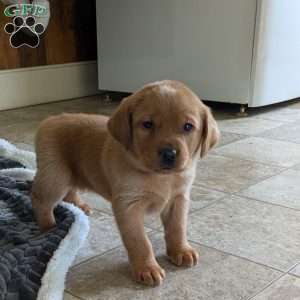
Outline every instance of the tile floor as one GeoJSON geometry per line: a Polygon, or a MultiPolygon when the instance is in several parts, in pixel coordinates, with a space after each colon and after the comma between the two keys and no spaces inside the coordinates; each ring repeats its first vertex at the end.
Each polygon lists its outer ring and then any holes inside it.
{"type": "MultiPolygon", "coordinates": [[[[86,193],[82,195],[96,211],[91,218],[91,230],[89,237],[69,272],[66,284],[65,300],[136,299],[192,299],[215,300],[293,300],[300,299],[300,100],[262,109],[251,110],[248,118],[238,118],[231,107],[216,105],[215,112],[222,134],[222,139],[218,147],[199,164],[193,190],[189,222],[189,240],[199,250],[201,257],[200,264],[193,269],[176,268],[166,258],[160,222],[152,219],[146,221],[147,229],[159,261],[167,273],[167,278],[161,287],[149,288],[136,284],[131,280],[126,255],[113,219],[109,204],[99,197],[91,193],[86,193]]],[[[14,110],[0,112],[0,136],[14,142],[19,146],[27,150],[33,150],[33,139],[38,123],[47,116],[63,112],[74,112],[101,113],[109,115],[119,102],[106,102],[98,96],[14,110]]]]}

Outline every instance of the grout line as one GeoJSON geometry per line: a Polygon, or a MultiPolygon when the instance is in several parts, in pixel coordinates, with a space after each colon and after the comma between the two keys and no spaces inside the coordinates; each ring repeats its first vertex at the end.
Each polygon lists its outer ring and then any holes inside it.
{"type": "Polygon", "coordinates": [[[225,191],[220,189],[209,187],[206,185],[199,183],[199,180],[198,182],[194,182],[193,185],[193,187],[199,188],[199,187],[201,188],[205,188],[209,190],[213,190],[211,191],[226,193],[224,194],[231,195],[232,193],[233,192],[225,191]]]}
{"type": "MultiPolygon", "coordinates": [[[[291,267],[286,271],[281,270],[275,267],[270,266],[259,262],[254,261],[246,257],[240,256],[236,254],[219,249],[191,239],[188,239],[189,242],[193,243],[206,248],[211,249],[218,252],[231,256],[250,262],[261,266],[284,274],[288,274],[288,272],[289,272],[299,264],[298,262],[291,267]]],[[[107,254],[116,250],[116,249],[124,247],[123,244],[122,244],[105,251],[102,253],[89,258],[77,264],[72,266],[70,269],[72,270],[83,264],[88,262],[92,260],[103,256],[107,254]]],[[[149,232],[146,234],[153,235],[157,233],[162,233],[164,232],[163,228],[159,228],[157,229],[153,229],[149,232]]]]}
{"type": "Polygon", "coordinates": [[[300,276],[293,274],[290,273],[291,271],[299,265],[300,265],[300,264],[298,261],[296,264],[291,267],[287,272],[286,270],[286,274],[290,274],[296,276],[296,277],[300,277],[300,276]]]}
{"type": "MultiPolygon", "coordinates": [[[[238,134],[237,135],[241,136],[237,139],[224,144],[220,144],[216,145],[217,146],[213,149],[217,149],[227,145],[229,145],[235,142],[237,142],[249,137],[250,136],[238,134]]],[[[221,130],[221,137],[222,135],[223,132],[226,133],[232,134],[234,133],[226,132],[224,131],[222,132],[221,130]]]]}
{"type": "Polygon", "coordinates": [[[105,251],[100,254],[90,257],[76,264],[71,266],[70,269],[70,270],[74,270],[75,269],[83,264],[87,263],[92,260],[98,258],[107,254],[108,253],[112,252],[118,248],[122,247],[123,244],[119,244],[121,245],[116,246],[105,251]]]}
{"type": "MultiPolygon", "coordinates": [[[[267,265],[264,264],[256,261],[254,261],[246,257],[240,256],[236,254],[219,249],[212,246],[207,245],[191,239],[188,239],[189,242],[193,243],[206,248],[211,249],[218,252],[234,257],[259,265],[265,268],[271,269],[278,272],[285,274],[291,270],[289,268],[289,271],[285,271],[278,269],[278,268],[267,265]]],[[[164,231],[162,230],[158,230],[156,231],[161,233],[164,231]]],[[[295,266],[294,264],[293,269],[295,266]]],[[[298,264],[297,262],[296,266],[298,264]]]]}
{"type": "Polygon", "coordinates": [[[253,299],[264,291],[276,282],[280,280],[280,279],[286,275],[285,273],[284,273],[279,276],[279,277],[272,280],[261,289],[252,295],[248,298],[246,299],[249,300],[253,299]]]}
{"type": "Polygon", "coordinates": [[[287,275],[294,277],[297,277],[295,278],[300,279],[300,275],[292,273],[288,273],[287,275]]]}
{"type": "MultiPolygon", "coordinates": [[[[197,187],[206,188],[206,189],[224,193],[228,195],[232,195],[238,193],[247,189],[253,186],[271,178],[279,175],[284,172],[289,170],[294,167],[285,168],[287,167],[280,167],[276,166],[281,169],[277,172],[264,178],[249,184],[248,184],[241,188],[236,191],[227,191],[220,189],[210,187],[206,186],[203,184],[201,184],[201,180],[198,181],[193,183],[193,186],[197,187]]],[[[275,167],[272,165],[263,164],[263,165],[270,166],[271,166],[275,167]]],[[[229,157],[223,156],[221,156],[227,158],[229,157]]],[[[216,156],[220,156],[222,155],[218,155],[216,156]]],[[[247,161],[249,160],[245,160],[243,161],[247,161]]],[[[249,161],[252,162],[254,161],[249,161]]]]}
{"type": "Polygon", "coordinates": [[[283,277],[287,275],[292,276],[299,278],[297,275],[292,274],[288,273],[295,268],[298,264],[297,262],[295,265],[294,265],[285,272],[278,277],[278,278],[273,280],[265,286],[259,291],[251,296],[246,300],[250,300],[254,298],[276,282],[280,280],[283,277]]]}
{"type": "MultiPolygon", "coordinates": [[[[265,136],[258,135],[254,137],[257,137],[269,140],[270,141],[278,141],[290,143],[297,145],[299,145],[300,143],[300,142],[297,142],[281,138],[275,138],[266,136],[265,136]]],[[[289,125],[293,125],[292,123],[288,123],[289,125]]],[[[260,134],[266,133],[265,132],[264,131],[263,133],[260,134]]],[[[265,131],[267,132],[269,130],[265,131]]],[[[297,123],[299,122],[294,122],[297,123]]],[[[286,123],[285,126],[287,125],[286,123]]],[[[277,129],[276,127],[275,129],[277,129]]]]}
{"type": "MultiPolygon", "coordinates": [[[[288,167],[274,164],[262,162],[254,160],[247,159],[229,155],[217,153],[218,152],[213,152],[209,155],[213,156],[217,156],[225,158],[228,158],[236,160],[249,162],[258,164],[270,167],[276,167],[282,169],[287,169],[295,166],[299,163],[294,164],[296,165],[290,166],[288,167]]],[[[225,145],[223,146],[212,151],[216,151],[221,148],[225,146],[227,145],[225,145]]],[[[198,160],[200,161],[196,164],[201,164],[201,160],[198,160]]],[[[300,145],[295,143],[294,143],[296,145],[300,145]]],[[[249,135],[248,139],[250,137],[249,135]]],[[[235,143],[234,141],[233,143],[235,143]]],[[[299,162],[300,164],[300,161],[299,162]]]]}
{"type": "MultiPolygon", "coordinates": [[[[278,121],[282,124],[277,127],[272,128],[262,131],[264,132],[258,133],[258,135],[262,134],[267,131],[273,130],[274,129],[278,129],[278,127],[280,127],[295,123],[300,122],[297,119],[292,121],[282,120],[275,120],[275,117],[273,118],[268,117],[264,116],[264,112],[260,113],[256,114],[258,115],[253,116],[253,118],[258,119],[269,121],[278,121]]],[[[287,108],[283,108],[286,109],[291,110],[293,109],[287,108]]],[[[279,111],[282,109],[277,110],[279,111]]],[[[267,111],[266,113],[268,113],[267,111]]]]}
{"type": "MultiPolygon", "coordinates": [[[[124,245],[122,241],[120,241],[122,242],[118,245],[103,252],[94,256],[88,258],[76,264],[71,266],[70,269],[71,270],[75,269],[83,264],[90,262],[91,260],[99,258],[109,253],[114,251],[119,248],[124,248],[124,245]]],[[[158,232],[160,232],[155,229],[151,228],[148,227],[149,231],[145,233],[148,235],[150,235],[158,232]]]]}
{"type": "Polygon", "coordinates": [[[213,201],[210,203],[200,208],[196,209],[193,210],[189,212],[188,216],[191,216],[200,211],[203,209],[207,208],[214,205],[215,203],[219,203],[218,202],[223,200],[229,196],[231,195],[225,195],[225,196],[213,201]]]}
{"type": "Polygon", "coordinates": [[[237,194],[233,194],[233,196],[235,196],[245,198],[251,201],[254,201],[263,203],[268,205],[275,206],[281,208],[283,208],[298,212],[300,211],[300,209],[288,207],[288,206],[283,205],[271,202],[269,202],[262,200],[254,198],[247,196],[237,194]]]}
{"type": "Polygon", "coordinates": [[[81,300],[85,300],[85,299],[78,296],[69,291],[70,290],[65,289],[65,293],[71,295],[71,296],[76,298],[77,299],[81,300]]]}
{"type": "MultiPolygon", "coordinates": [[[[271,281],[267,284],[261,289],[254,294],[250,296],[247,300],[251,300],[252,299],[261,293],[266,289],[284,276],[288,274],[288,275],[297,277],[298,279],[298,276],[293,274],[289,274],[289,272],[295,268],[299,263],[295,264],[286,271],[283,271],[274,267],[266,265],[238,255],[218,249],[214,247],[206,245],[202,243],[192,240],[189,239],[190,242],[203,247],[225,254],[225,255],[235,257],[263,267],[267,269],[270,269],[280,273],[280,275],[271,281]]],[[[118,246],[113,248],[98,255],[92,257],[70,268],[72,270],[77,267],[84,263],[86,263],[94,259],[98,258],[116,250],[117,249],[123,247],[120,245],[118,246]]],[[[156,229],[148,233],[150,234],[161,233],[164,231],[162,230],[156,229]]],[[[77,294],[73,294],[68,290],[66,288],[65,292],[66,291],[73,296],[81,300],[85,300],[82,298],[78,298],[79,297],[75,295],[77,294]]],[[[219,200],[217,200],[213,202],[217,202],[219,200]]]]}
{"type": "Polygon", "coordinates": [[[283,167],[280,168],[282,169],[277,172],[269,176],[267,176],[260,180],[256,182],[251,183],[244,188],[239,189],[238,191],[232,193],[237,193],[245,190],[257,184],[265,181],[271,178],[279,175],[288,170],[289,170],[289,168],[283,167]]]}
{"type": "MultiPolygon", "coordinates": [[[[267,121],[271,123],[276,123],[276,126],[266,129],[263,130],[259,132],[253,133],[248,133],[242,132],[244,133],[233,131],[230,130],[230,129],[222,127],[222,126],[223,125],[219,126],[221,133],[223,132],[226,133],[242,135],[246,136],[247,138],[256,137],[261,137],[260,135],[270,130],[278,129],[279,127],[284,126],[293,122],[285,122],[280,120],[278,121],[267,119],[263,119],[253,115],[254,116],[249,116],[246,118],[256,121],[267,121]],[[279,126],[278,124],[279,121],[279,126]]],[[[226,123],[227,119],[222,122],[226,123]]],[[[232,120],[236,120],[238,119],[234,119],[232,120]]],[[[218,123],[218,120],[217,121],[218,123]]]]}
{"type": "Polygon", "coordinates": [[[187,240],[190,241],[190,242],[206,248],[212,249],[213,250],[227,255],[230,256],[244,260],[252,263],[263,267],[269,269],[271,269],[278,272],[285,274],[285,272],[275,267],[270,266],[256,261],[254,261],[246,257],[240,256],[236,254],[224,251],[224,250],[219,249],[212,246],[207,245],[190,239],[187,240]]]}
{"type": "Polygon", "coordinates": [[[290,273],[292,270],[298,266],[300,267],[300,263],[299,262],[297,263],[289,269],[286,273],[287,274],[295,277],[300,278],[300,275],[292,273],[290,273]]]}
{"type": "MultiPolygon", "coordinates": [[[[114,216],[113,213],[109,213],[108,211],[103,210],[90,206],[91,207],[93,211],[104,214],[107,216],[113,217],[114,216]]],[[[81,198],[85,201],[85,203],[89,204],[88,203],[88,201],[84,199],[84,197],[81,198]]],[[[92,218],[93,213],[91,216],[92,218]]],[[[106,199],[105,201],[107,201],[106,199]]]]}
{"type": "Polygon", "coordinates": [[[192,187],[193,189],[193,187],[200,188],[204,188],[212,191],[224,193],[227,195],[230,195],[234,192],[225,191],[220,189],[209,187],[206,185],[199,183],[199,181],[195,182],[194,180],[192,187]]]}

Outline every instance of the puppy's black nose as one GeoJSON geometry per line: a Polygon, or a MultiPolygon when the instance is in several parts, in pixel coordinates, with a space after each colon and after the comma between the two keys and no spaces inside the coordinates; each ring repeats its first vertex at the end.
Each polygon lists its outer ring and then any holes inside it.
{"type": "Polygon", "coordinates": [[[172,168],[174,165],[176,161],[177,152],[176,149],[170,147],[166,147],[161,149],[160,148],[159,153],[162,167],[167,168],[172,168]]]}

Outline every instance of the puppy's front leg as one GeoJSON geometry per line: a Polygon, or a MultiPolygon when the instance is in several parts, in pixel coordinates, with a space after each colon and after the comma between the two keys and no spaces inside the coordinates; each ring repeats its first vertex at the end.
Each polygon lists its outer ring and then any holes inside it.
{"type": "Polygon", "coordinates": [[[128,253],[129,258],[133,271],[135,279],[139,282],[149,285],[160,285],[165,277],[165,272],[156,261],[151,244],[144,230],[144,217],[145,209],[143,200],[136,202],[125,207],[121,204],[119,205],[114,203],[122,203],[122,199],[116,199],[119,201],[113,201],[113,207],[114,213],[123,241],[128,253]]]}
{"type": "Polygon", "coordinates": [[[183,195],[179,195],[173,199],[169,205],[165,208],[161,214],[161,218],[164,226],[165,233],[165,237],[167,249],[167,253],[173,263],[179,266],[186,266],[190,267],[196,265],[198,262],[199,256],[197,252],[190,246],[187,240],[186,232],[187,226],[187,217],[188,213],[189,199],[186,199],[183,195]]]}

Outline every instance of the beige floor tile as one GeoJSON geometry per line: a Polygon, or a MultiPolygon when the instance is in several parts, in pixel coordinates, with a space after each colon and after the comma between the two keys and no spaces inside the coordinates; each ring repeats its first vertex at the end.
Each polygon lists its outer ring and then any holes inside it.
{"type": "MultiPolygon", "coordinates": [[[[122,241],[115,221],[113,217],[102,213],[98,211],[94,211],[90,218],[90,231],[88,237],[83,245],[80,249],[73,264],[74,265],[78,264],[90,258],[95,256],[100,255],[109,250],[122,245],[122,241]]],[[[146,232],[152,231],[149,228],[145,228],[146,232]]]]}
{"type": "Polygon", "coordinates": [[[65,292],[63,298],[63,300],[81,300],[78,298],[73,296],[68,293],[65,292]]]}
{"type": "Polygon", "coordinates": [[[291,167],[295,165],[300,163],[300,145],[294,143],[282,141],[267,139],[259,137],[249,137],[251,138],[244,139],[216,149],[213,152],[216,154],[222,155],[239,159],[243,159],[248,160],[269,164],[285,167],[291,167]]]}
{"type": "Polygon", "coordinates": [[[151,288],[140,285],[136,283],[132,280],[125,251],[121,249],[116,250],[81,265],[70,272],[67,281],[67,289],[73,294],[88,300],[112,299],[117,300],[127,300],[139,299],[154,300],[165,299],[180,300],[185,299],[194,300],[235,300],[246,299],[255,292],[257,292],[270,281],[278,277],[281,273],[242,259],[225,254],[215,250],[194,245],[200,251],[200,265],[190,269],[176,267],[169,262],[165,256],[164,244],[163,239],[161,234],[152,236],[155,251],[159,262],[166,271],[166,279],[160,287],[151,288]]]}
{"type": "Polygon", "coordinates": [[[30,144],[20,143],[14,143],[17,148],[21,149],[26,151],[35,152],[35,150],[34,145],[30,144]]]}
{"type": "Polygon", "coordinates": [[[270,108],[263,112],[259,113],[256,115],[255,116],[256,118],[270,120],[278,122],[292,122],[299,121],[300,119],[300,114],[297,110],[288,108],[277,108],[273,109],[271,106],[270,108]]]}
{"type": "Polygon", "coordinates": [[[97,96],[88,97],[77,99],[57,102],[39,105],[32,106],[0,112],[0,124],[11,125],[28,121],[37,121],[39,122],[44,119],[52,115],[55,115],[63,113],[97,113],[101,114],[110,115],[115,109],[119,104],[119,102],[104,102],[99,95],[97,96]]]}
{"type": "Polygon", "coordinates": [[[299,261],[300,255],[299,248],[300,250],[300,211],[293,210],[239,197],[232,196],[219,201],[212,205],[197,212],[198,213],[190,216],[189,239],[220,250],[227,252],[285,271],[289,269],[299,261]]]}
{"type": "Polygon", "coordinates": [[[223,131],[225,132],[221,132],[221,138],[217,146],[218,147],[220,147],[231,143],[242,139],[248,137],[245,135],[238,134],[227,132],[223,131]]]}
{"type": "Polygon", "coordinates": [[[275,282],[267,288],[262,292],[253,298],[253,300],[300,300],[300,278],[297,278],[289,275],[285,275],[277,281],[275,282]]]}
{"type": "Polygon", "coordinates": [[[50,109],[46,109],[44,105],[40,105],[23,108],[1,112],[0,114],[2,114],[10,119],[12,124],[16,124],[26,122],[40,122],[50,116],[59,114],[61,110],[56,110],[54,105],[52,104],[50,107],[50,109]]]}
{"type": "Polygon", "coordinates": [[[45,109],[49,111],[54,110],[58,110],[62,111],[67,110],[73,108],[81,107],[84,108],[93,107],[94,105],[101,104],[101,105],[104,103],[100,95],[97,95],[93,96],[78,98],[60,101],[50,103],[42,105],[40,106],[45,109]]]}
{"type": "Polygon", "coordinates": [[[117,227],[113,218],[109,216],[96,211],[95,210],[90,219],[90,231],[87,239],[84,244],[79,251],[73,264],[75,265],[81,262],[94,256],[99,255],[109,250],[118,246],[122,245],[119,233],[117,227]]]}
{"type": "Polygon", "coordinates": [[[17,122],[17,120],[13,119],[6,115],[6,112],[2,111],[0,111],[0,128],[6,127],[12,125],[16,124],[17,122]]]}
{"type": "Polygon", "coordinates": [[[253,117],[248,117],[246,118],[238,118],[227,120],[222,120],[218,121],[219,128],[220,128],[223,133],[223,131],[228,132],[239,134],[250,135],[256,135],[264,131],[278,127],[283,124],[283,123],[276,121],[267,120],[255,118],[253,117]]]}
{"type": "Polygon", "coordinates": [[[300,262],[295,268],[290,271],[290,273],[299,277],[300,277],[300,262]]]}
{"type": "MultiPolygon", "coordinates": [[[[260,291],[273,280],[279,277],[281,273],[259,264],[263,264],[286,271],[299,262],[300,236],[299,210],[293,210],[275,205],[276,204],[299,209],[300,155],[300,102],[294,102],[251,111],[248,118],[236,118],[236,108],[225,106],[214,113],[222,132],[221,141],[215,150],[198,164],[196,182],[192,192],[189,238],[203,244],[252,260],[253,262],[203,246],[199,247],[201,254],[201,264],[193,269],[177,268],[169,263],[164,254],[163,233],[155,233],[146,228],[154,242],[154,247],[161,263],[167,271],[167,278],[163,286],[156,288],[147,288],[134,283],[130,278],[127,256],[122,244],[109,203],[97,195],[83,192],[82,196],[95,210],[91,220],[91,232],[85,244],[79,253],[75,263],[81,265],[75,266],[70,270],[67,286],[75,296],[65,293],[64,300],[95,299],[187,299],[224,300],[247,299],[260,291]],[[268,203],[243,198],[242,195],[263,201],[268,203]],[[225,195],[240,192],[241,197],[225,195]],[[287,167],[292,169],[284,171],[287,167]]],[[[64,112],[75,113],[81,112],[111,115],[120,102],[105,102],[102,95],[94,96],[0,112],[0,138],[5,138],[13,142],[20,148],[32,151],[35,132],[40,121],[48,116],[64,112]]],[[[256,296],[254,300],[282,300],[299,299],[299,291],[300,269],[299,265],[289,272],[294,276],[286,275],[256,296]]],[[[162,229],[159,218],[148,218],[145,226],[156,229],[162,229]]]]}
{"type": "Polygon", "coordinates": [[[225,197],[227,194],[224,193],[199,186],[193,186],[191,193],[190,213],[191,212],[200,209],[217,201],[225,197]]]}
{"type": "Polygon", "coordinates": [[[55,103],[51,108],[50,104],[48,110],[53,110],[51,109],[55,108],[55,110],[59,110],[60,112],[75,113],[94,113],[99,114],[110,115],[115,109],[119,104],[119,102],[106,102],[102,100],[100,96],[95,96],[93,97],[89,97],[81,99],[78,99],[70,101],[64,101],[55,103]]]}
{"type": "Polygon", "coordinates": [[[300,211],[300,171],[292,170],[287,170],[278,175],[265,180],[250,187],[240,192],[241,195],[247,196],[259,200],[272,203],[281,205],[292,208],[299,209],[300,211]]]}
{"type": "MultiPolygon", "coordinates": [[[[260,134],[261,137],[266,137],[266,138],[279,140],[292,142],[300,144],[300,122],[293,122],[295,123],[291,123],[283,125],[275,129],[270,130],[263,132],[265,133],[260,134]]],[[[300,112],[297,113],[300,115],[300,112]]]]}
{"type": "Polygon", "coordinates": [[[198,163],[196,179],[195,180],[195,185],[199,185],[207,188],[219,190],[231,193],[236,192],[273,175],[277,174],[283,169],[275,166],[270,166],[245,160],[215,155],[209,155],[208,157],[198,163]]]}
{"type": "Polygon", "coordinates": [[[29,144],[33,144],[34,142],[35,135],[39,124],[39,122],[22,122],[24,123],[19,123],[12,125],[0,128],[0,138],[4,138],[12,142],[19,142],[29,144]]]}

